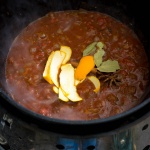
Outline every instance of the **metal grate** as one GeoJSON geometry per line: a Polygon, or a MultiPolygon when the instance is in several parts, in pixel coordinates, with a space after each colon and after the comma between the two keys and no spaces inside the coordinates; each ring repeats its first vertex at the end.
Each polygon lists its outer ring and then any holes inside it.
{"type": "Polygon", "coordinates": [[[81,137],[72,137],[64,136],[44,131],[39,129],[34,125],[29,125],[23,122],[12,116],[5,110],[0,106],[0,150],[55,150],[150,150],[150,117],[149,117],[145,119],[141,122],[133,126],[128,128],[127,130],[117,131],[106,135],[94,137],[95,136],[81,137]]]}

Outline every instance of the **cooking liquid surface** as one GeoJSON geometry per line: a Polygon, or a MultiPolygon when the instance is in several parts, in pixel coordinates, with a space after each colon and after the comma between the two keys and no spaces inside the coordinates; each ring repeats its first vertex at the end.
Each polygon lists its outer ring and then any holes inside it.
{"type": "Polygon", "coordinates": [[[71,120],[89,120],[101,118],[106,118],[128,110],[141,103],[140,98],[147,85],[149,72],[148,65],[148,61],[143,46],[133,31],[120,22],[109,16],[98,12],[78,11],[64,11],[60,12],[52,12],[28,25],[15,39],[10,49],[6,63],[6,72],[7,84],[9,88],[9,92],[15,101],[27,108],[37,113],[53,118],[57,118],[71,120]],[[117,60],[121,69],[116,72],[119,81],[117,85],[113,84],[110,87],[109,82],[104,82],[104,79],[100,80],[101,84],[101,90],[97,93],[93,92],[94,87],[92,83],[87,79],[82,83],[78,85],[77,89],[79,94],[83,99],[81,102],[64,102],[58,99],[58,95],[52,90],[53,85],[51,85],[43,79],[43,73],[48,56],[52,51],[59,50],[61,45],[69,46],[72,50],[71,61],[79,62],[82,56],[82,53],[85,48],[94,41],[99,41],[104,43],[104,47],[105,53],[104,60],[117,60]]]}

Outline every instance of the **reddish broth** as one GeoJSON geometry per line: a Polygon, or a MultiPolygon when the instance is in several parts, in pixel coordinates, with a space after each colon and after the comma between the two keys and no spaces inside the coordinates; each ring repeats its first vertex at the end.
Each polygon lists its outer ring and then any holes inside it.
{"type": "Polygon", "coordinates": [[[6,75],[9,92],[16,102],[35,112],[51,118],[55,118],[71,120],[89,120],[101,118],[106,118],[126,111],[141,103],[140,98],[144,91],[147,85],[149,72],[148,60],[143,46],[133,31],[125,25],[114,18],[105,14],[97,12],[79,11],[64,11],[60,12],[51,12],[45,16],[31,23],[17,36],[12,45],[9,52],[6,64],[6,75]],[[95,41],[103,42],[105,46],[104,49],[106,53],[104,57],[104,60],[110,59],[118,61],[121,69],[116,72],[120,80],[117,86],[113,85],[111,87],[105,82],[101,81],[101,89],[97,94],[93,92],[94,87],[92,83],[86,79],[86,80],[77,87],[79,95],[84,99],[79,102],[64,102],[58,99],[58,95],[52,90],[53,85],[51,85],[43,79],[42,75],[44,70],[45,65],[49,55],[51,52],[59,49],[62,44],[71,47],[73,52],[70,61],[79,61],[82,56],[82,53],[86,46],[95,41]]]}

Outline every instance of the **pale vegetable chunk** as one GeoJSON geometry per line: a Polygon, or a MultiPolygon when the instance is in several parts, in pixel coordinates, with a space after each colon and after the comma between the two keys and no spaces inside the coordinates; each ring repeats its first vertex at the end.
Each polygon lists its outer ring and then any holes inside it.
{"type": "Polygon", "coordinates": [[[93,83],[95,87],[94,92],[96,92],[97,93],[100,89],[100,82],[98,78],[94,76],[88,76],[87,78],[93,83]]]}
{"type": "Polygon", "coordinates": [[[60,87],[59,89],[59,93],[58,91],[59,95],[60,96],[58,96],[60,100],[67,102],[70,100],[65,96],[65,95],[62,89],[60,87]]]}
{"type": "Polygon", "coordinates": [[[58,87],[54,86],[53,85],[53,90],[57,95],[59,92],[59,91],[58,87]]]}
{"type": "Polygon", "coordinates": [[[72,65],[70,64],[66,64],[61,67],[60,78],[60,86],[65,93],[65,97],[66,96],[72,101],[79,101],[83,99],[78,95],[76,87],[74,84],[74,69],[72,65]]]}
{"type": "Polygon", "coordinates": [[[56,86],[59,87],[59,82],[58,77],[60,68],[63,61],[65,57],[65,53],[60,51],[55,51],[50,65],[50,75],[51,79],[56,86]]]}
{"type": "Polygon", "coordinates": [[[52,80],[50,76],[50,66],[54,53],[54,51],[52,51],[48,58],[48,60],[47,60],[45,68],[43,73],[43,77],[45,80],[51,84],[53,84],[52,80]]]}
{"type": "Polygon", "coordinates": [[[62,63],[62,64],[66,64],[70,59],[72,54],[72,51],[70,47],[66,46],[61,46],[60,51],[64,52],[66,55],[62,63]]]}

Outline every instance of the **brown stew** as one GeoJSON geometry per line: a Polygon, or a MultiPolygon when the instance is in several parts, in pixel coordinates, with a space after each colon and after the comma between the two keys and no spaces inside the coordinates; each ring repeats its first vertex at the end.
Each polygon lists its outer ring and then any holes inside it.
{"type": "Polygon", "coordinates": [[[6,75],[9,92],[15,101],[27,108],[35,112],[51,118],[55,118],[73,120],[89,120],[101,118],[106,118],[126,111],[141,103],[140,98],[144,91],[148,83],[149,68],[148,64],[148,60],[143,46],[133,31],[128,27],[114,18],[103,13],[86,11],[63,11],[61,12],[52,12],[28,25],[16,38],[11,46],[6,64],[6,75]],[[49,55],[53,51],[60,49],[61,44],[71,47],[72,51],[71,61],[79,61],[82,56],[82,53],[86,46],[95,41],[100,41],[105,44],[104,49],[106,53],[103,60],[111,59],[119,62],[121,69],[113,73],[105,73],[97,72],[96,75],[99,79],[101,83],[101,90],[97,93],[93,92],[94,87],[92,83],[86,80],[77,87],[78,93],[84,99],[79,102],[64,102],[58,99],[58,95],[52,90],[52,85],[45,81],[42,76],[45,65],[49,55]]]}

